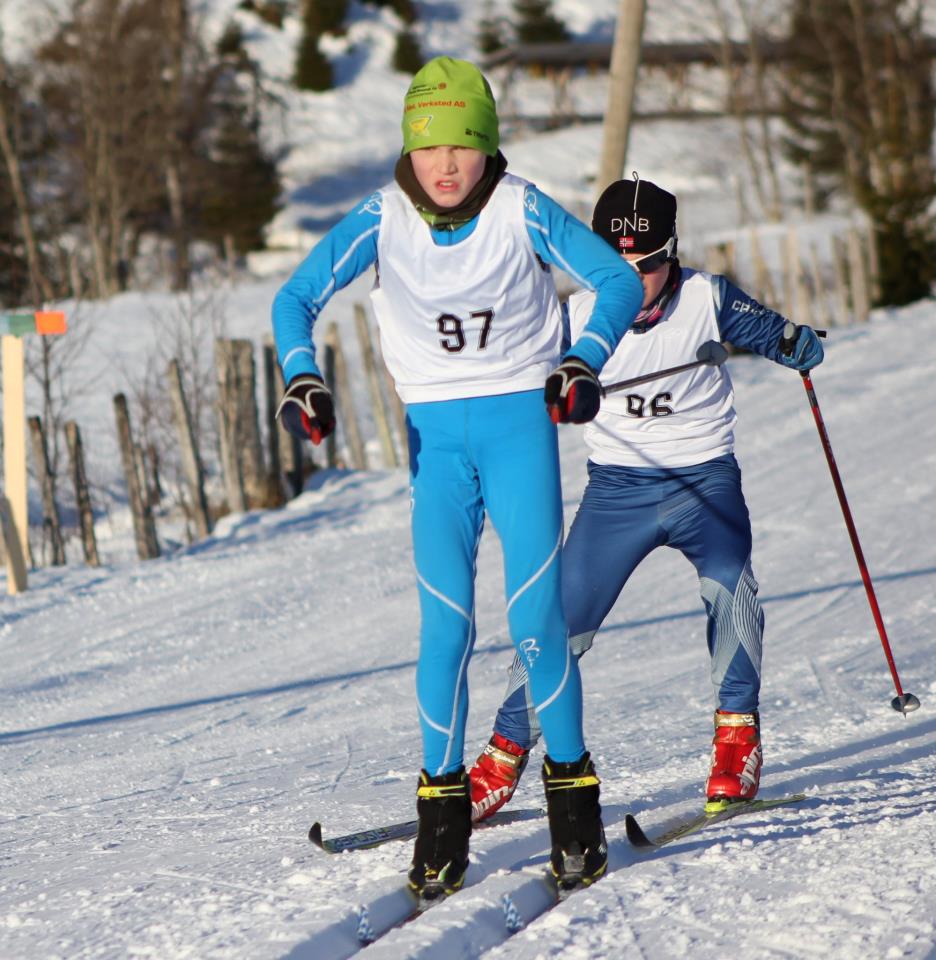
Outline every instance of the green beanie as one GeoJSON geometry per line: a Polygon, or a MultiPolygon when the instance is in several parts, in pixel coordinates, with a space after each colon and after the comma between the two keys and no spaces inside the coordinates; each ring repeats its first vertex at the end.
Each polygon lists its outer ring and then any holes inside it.
{"type": "Polygon", "coordinates": [[[420,148],[434,146],[464,146],[474,148],[490,156],[496,155],[499,143],[498,124],[495,101],[488,83],[477,67],[470,62],[443,56],[432,59],[415,74],[405,97],[402,126],[404,155],[420,148]]]}

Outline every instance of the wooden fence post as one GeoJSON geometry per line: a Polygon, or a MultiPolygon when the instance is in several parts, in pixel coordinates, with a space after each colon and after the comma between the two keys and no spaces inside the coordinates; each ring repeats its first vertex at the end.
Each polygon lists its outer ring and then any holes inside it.
{"type": "Polygon", "coordinates": [[[870,311],[869,286],[867,273],[860,235],[857,229],[853,227],[848,230],[847,243],[850,285],[855,322],[860,323],[868,321],[870,311]]]}
{"type": "Polygon", "coordinates": [[[257,378],[253,341],[246,339],[233,341],[237,367],[237,378],[239,393],[237,410],[238,420],[238,433],[243,445],[241,451],[244,458],[244,476],[246,492],[251,506],[261,506],[266,504],[269,495],[264,460],[262,438],[257,400],[257,378]]]}
{"type": "Polygon", "coordinates": [[[708,273],[725,275],[733,279],[735,275],[735,243],[729,240],[720,243],[707,245],[705,249],[705,268],[708,273]]]}
{"type": "Polygon", "coordinates": [[[871,302],[878,302],[880,298],[880,262],[877,244],[877,235],[872,225],[864,235],[865,245],[867,253],[867,260],[869,283],[869,294],[871,302]]]}
{"type": "Polygon", "coordinates": [[[348,446],[353,468],[361,470],[369,469],[365,448],[355,412],[349,372],[336,323],[332,322],[329,328],[329,341],[333,349],[336,383],[336,406],[340,411],[339,418],[348,446]]]}
{"type": "Polygon", "coordinates": [[[383,454],[384,464],[391,469],[400,466],[389,424],[386,407],[383,397],[380,379],[377,368],[371,335],[365,309],[360,303],[355,303],[354,309],[357,332],[371,396],[374,415],[383,454]]]}
{"type": "MultiPolygon", "coordinates": [[[[332,345],[326,340],[321,349],[323,378],[326,386],[332,395],[333,399],[337,404],[335,361],[335,351],[332,345]]],[[[333,469],[337,467],[337,440],[336,431],[333,431],[325,440],[326,467],[333,469]]]]}
{"type": "Polygon", "coordinates": [[[55,479],[50,468],[46,443],[41,420],[38,416],[30,416],[27,421],[32,443],[34,464],[41,491],[43,508],[43,531],[48,533],[51,552],[51,565],[56,566],[64,565],[66,561],[64,543],[62,538],[60,517],[55,497],[55,479]]]}
{"type": "Polygon", "coordinates": [[[282,490],[283,476],[287,481],[290,497],[294,497],[301,493],[303,485],[303,453],[300,441],[289,433],[276,419],[276,410],[285,390],[282,373],[278,363],[272,338],[268,336],[262,345],[264,391],[265,395],[269,484],[277,491],[282,490]]]}
{"type": "Polygon", "coordinates": [[[90,566],[95,567],[100,566],[93,521],[93,513],[85,467],[80,431],[75,421],[67,421],[65,425],[65,433],[70,462],[71,474],[75,492],[76,503],[85,562],[90,566]]]}
{"type": "Polygon", "coordinates": [[[826,286],[823,280],[820,269],[819,253],[815,242],[811,242],[809,248],[809,263],[813,288],[812,299],[812,306],[810,312],[810,324],[824,328],[832,326],[832,317],[828,304],[826,293],[826,286]]]}
{"type": "Polygon", "coordinates": [[[849,325],[849,304],[846,274],[847,264],[847,257],[844,247],[844,243],[840,237],[832,235],[831,240],[832,260],[834,280],[834,312],[836,316],[838,325],[849,325]]]}
{"type": "Polygon", "coordinates": [[[179,362],[173,358],[169,363],[168,372],[169,390],[180,447],[183,468],[187,483],[193,518],[199,539],[206,537],[211,533],[212,525],[207,498],[204,487],[204,471],[199,452],[196,445],[190,410],[184,393],[179,362]]]}
{"type": "Polygon", "coordinates": [[[752,226],[751,231],[751,247],[754,270],[755,298],[761,303],[774,308],[777,304],[777,298],[771,275],[763,256],[759,235],[752,226]]]}
{"type": "Polygon", "coordinates": [[[218,380],[218,397],[222,460],[229,503],[232,510],[239,512],[265,503],[267,492],[256,400],[256,381],[252,342],[248,340],[233,340],[217,339],[216,344],[216,365],[218,380]]]}
{"type": "Polygon", "coordinates": [[[134,445],[127,403],[125,395],[121,393],[114,396],[113,400],[117,424],[123,469],[128,489],[128,497],[132,516],[138,556],[142,559],[150,559],[160,556],[160,551],[152,514],[141,485],[135,451],[140,448],[134,445]]]}
{"type": "Polygon", "coordinates": [[[234,376],[233,364],[229,360],[230,351],[227,346],[228,341],[218,338],[216,342],[215,358],[218,387],[217,399],[220,457],[222,472],[229,510],[233,512],[246,512],[247,504],[240,458],[237,453],[236,438],[236,412],[234,408],[233,392],[230,383],[234,376]]]}
{"type": "Polygon", "coordinates": [[[406,415],[404,406],[397,392],[395,382],[382,358],[381,362],[387,393],[390,399],[390,403],[399,439],[403,460],[408,461],[408,433],[406,423],[406,415]]]}

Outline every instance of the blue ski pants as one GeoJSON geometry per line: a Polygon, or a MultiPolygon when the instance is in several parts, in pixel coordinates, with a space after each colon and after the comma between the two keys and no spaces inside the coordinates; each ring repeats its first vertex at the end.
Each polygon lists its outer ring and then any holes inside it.
{"type": "MultiPolygon", "coordinates": [[[[758,708],[764,619],[751,566],[751,528],[737,461],[729,454],[692,467],[670,469],[588,465],[589,481],[563,551],[563,599],[573,653],[579,657],[591,647],[594,636],[638,564],[655,548],[666,545],[680,551],[695,567],[707,616],[707,639],[717,706],[727,711],[748,712],[758,708]]],[[[530,708],[523,663],[515,658],[504,702],[495,721],[495,731],[523,746],[531,746],[538,737],[536,719],[530,708]]]]}
{"type": "Polygon", "coordinates": [[[417,671],[417,695],[426,769],[432,776],[454,771],[463,764],[464,732],[468,707],[467,670],[475,638],[474,587],[477,553],[486,512],[499,535],[503,552],[509,633],[529,680],[530,708],[538,717],[550,756],[558,762],[573,762],[584,754],[581,684],[577,659],[571,656],[561,601],[561,552],[563,521],[556,428],[548,418],[540,390],[503,395],[407,405],[413,542],[421,612],[420,644],[417,671]]]}

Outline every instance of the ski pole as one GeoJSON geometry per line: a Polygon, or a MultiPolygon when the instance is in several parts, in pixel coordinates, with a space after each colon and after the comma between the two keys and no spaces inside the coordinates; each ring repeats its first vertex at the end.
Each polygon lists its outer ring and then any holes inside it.
{"type": "MultiPolygon", "coordinates": [[[[849,507],[815,391],[808,370],[800,372],[812,411],[851,542],[870,606],[896,690],[897,696],[891,700],[891,707],[906,716],[907,712],[915,710],[920,707],[920,700],[914,695],[903,691],[886,632],[883,620],[849,507]]],[[[796,326],[791,322],[786,322],[780,349],[788,357],[792,352],[796,337],[796,326]]],[[[825,331],[816,331],[821,337],[825,331]]]]}
{"type": "Polygon", "coordinates": [[[603,390],[605,395],[701,366],[720,366],[727,358],[728,354],[726,349],[717,341],[712,340],[701,343],[696,353],[696,360],[679,365],[608,385],[603,385],[603,390]]]}

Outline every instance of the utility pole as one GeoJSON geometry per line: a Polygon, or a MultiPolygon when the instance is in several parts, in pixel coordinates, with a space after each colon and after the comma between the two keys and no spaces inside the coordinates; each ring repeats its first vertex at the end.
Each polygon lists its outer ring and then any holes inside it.
{"type": "Polygon", "coordinates": [[[620,0],[611,58],[608,97],[603,130],[603,145],[598,181],[596,185],[596,196],[600,194],[608,184],[621,178],[626,160],[630,125],[633,112],[637,73],[640,60],[646,5],[646,0],[620,0]]]}

